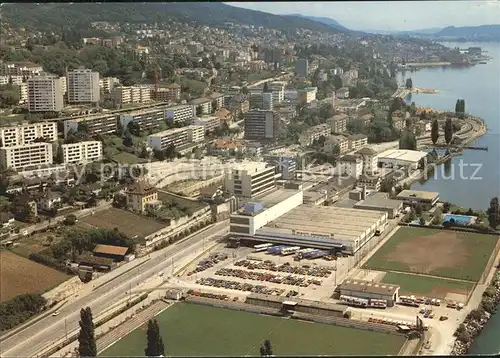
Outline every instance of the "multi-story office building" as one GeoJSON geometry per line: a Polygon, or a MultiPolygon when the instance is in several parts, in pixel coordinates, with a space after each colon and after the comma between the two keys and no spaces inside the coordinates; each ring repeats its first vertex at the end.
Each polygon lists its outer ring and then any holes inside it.
{"type": "Polygon", "coordinates": [[[62,79],[49,76],[37,76],[28,79],[27,83],[28,89],[28,110],[31,112],[47,112],[51,111],[55,112],[59,112],[64,108],[62,88],[62,79]]]}
{"type": "Polygon", "coordinates": [[[121,114],[119,118],[122,126],[126,128],[130,122],[135,122],[139,126],[140,130],[154,130],[158,129],[165,120],[165,108],[150,108],[152,109],[147,109],[130,112],[126,114],[121,114]]]}
{"type": "Polygon", "coordinates": [[[309,70],[308,67],[308,60],[306,59],[297,59],[296,64],[296,75],[302,77],[307,77],[308,75],[309,70]]]}
{"type": "Polygon", "coordinates": [[[103,149],[102,151],[102,141],[85,141],[81,142],[61,145],[62,149],[62,158],[64,164],[82,164],[90,162],[100,161],[102,158],[103,149]]]}
{"type": "Polygon", "coordinates": [[[68,102],[72,104],[85,103],[98,103],[100,98],[99,73],[91,70],[92,69],[76,69],[71,71],[67,72],[67,90],[68,102]]]}
{"type": "Polygon", "coordinates": [[[166,108],[165,112],[166,112],[165,116],[167,120],[169,120],[175,123],[178,122],[191,122],[191,121],[194,117],[195,113],[192,105],[179,105],[179,106],[171,107],[166,108]]]}
{"type": "Polygon", "coordinates": [[[321,137],[325,137],[325,139],[329,137],[331,133],[331,128],[329,125],[325,124],[321,124],[321,125],[314,126],[310,128],[300,135],[299,140],[300,144],[303,146],[307,146],[311,145],[314,141],[319,139],[321,137]]]}
{"type": "Polygon", "coordinates": [[[189,135],[188,137],[189,127],[183,127],[181,128],[176,128],[152,134],[147,137],[148,145],[152,148],[156,150],[165,150],[168,146],[172,144],[176,147],[178,147],[189,143],[189,135]]]}
{"type": "Polygon", "coordinates": [[[38,122],[38,123],[18,125],[19,126],[0,127],[0,146],[7,147],[15,146],[33,143],[37,139],[43,138],[48,141],[52,142],[57,139],[57,123],[53,122],[38,122]]]}
{"type": "Polygon", "coordinates": [[[195,143],[203,142],[203,141],[205,137],[205,127],[200,125],[189,125],[188,127],[187,125],[188,135],[188,142],[195,143]]]}
{"type": "Polygon", "coordinates": [[[273,111],[259,110],[252,110],[246,113],[244,121],[244,138],[248,140],[263,141],[271,141],[276,139],[279,134],[279,118],[273,111]]]}
{"type": "Polygon", "coordinates": [[[0,166],[4,169],[11,168],[15,170],[29,166],[48,165],[53,163],[53,151],[51,143],[38,142],[34,143],[5,147],[0,147],[0,166]]]}
{"type": "Polygon", "coordinates": [[[198,117],[193,120],[192,124],[196,125],[200,125],[204,127],[205,134],[206,132],[210,133],[214,131],[218,128],[220,127],[220,120],[218,117],[214,116],[201,116],[203,117],[198,117]]]}
{"type": "Polygon", "coordinates": [[[68,134],[71,130],[76,132],[80,127],[84,126],[90,135],[94,135],[98,134],[102,135],[114,133],[117,131],[117,119],[115,114],[109,114],[105,115],[97,115],[81,118],[71,119],[64,121],[64,134],[66,139],[68,134]]]}
{"type": "Polygon", "coordinates": [[[271,93],[252,93],[250,96],[250,108],[255,109],[269,110],[273,110],[273,94],[271,93]]]}
{"type": "Polygon", "coordinates": [[[281,173],[282,179],[289,180],[296,178],[297,162],[295,156],[287,155],[267,155],[263,158],[267,163],[275,167],[276,173],[281,173]]]}
{"type": "Polygon", "coordinates": [[[253,165],[246,165],[239,168],[236,168],[227,173],[225,177],[225,189],[229,192],[237,196],[250,198],[263,193],[276,187],[276,175],[274,166],[270,166],[266,163],[255,162],[253,165]]]}

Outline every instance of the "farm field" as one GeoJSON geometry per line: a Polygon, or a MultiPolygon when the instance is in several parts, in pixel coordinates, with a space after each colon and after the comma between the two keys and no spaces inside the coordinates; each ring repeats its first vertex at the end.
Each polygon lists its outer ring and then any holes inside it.
{"type": "Polygon", "coordinates": [[[461,281],[442,279],[433,277],[411,274],[389,272],[384,275],[382,281],[383,283],[399,285],[401,287],[400,292],[401,295],[409,295],[422,296],[434,298],[446,299],[448,293],[453,293],[459,295],[468,295],[474,287],[474,283],[467,281],[461,281]]]}
{"type": "Polygon", "coordinates": [[[401,227],[363,266],[368,269],[387,271],[395,271],[417,273],[471,281],[475,282],[479,280],[498,240],[499,236],[444,230],[401,227]]]}
{"type": "Polygon", "coordinates": [[[145,237],[167,226],[156,221],[145,218],[127,211],[114,208],[110,208],[110,209],[102,211],[95,215],[91,215],[84,218],[80,219],[78,225],[81,227],[88,229],[94,227],[109,229],[119,228],[117,229],[128,237],[133,237],[137,235],[139,237],[145,237]]]}
{"type": "MultiPolygon", "coordinates": [[[[260,354],[259,349],[265,339],[271,340],[275,355],[396,355],[405,341],[403,336],[316,323],[312,323],[261,315],[245,312],[186,303],[177,303],[156,317],[162,334],[165,347],[165,355],[199,356],[204,355],[239,356],[251,355],[256,356],[260,354]]],[[[98,356],[143,356],[146,342],[147,323],[125,337],[98,356]]]]}
{"type": "Polygon", "coordinates": [[[0,250],[0,277],[1,281],[0,290],[0,301],[2,302],[10,299],[18,295],[28,293],[42,293],[56,286],[70,278],[68,275],[25,258],[8,251],[0,250]]]}

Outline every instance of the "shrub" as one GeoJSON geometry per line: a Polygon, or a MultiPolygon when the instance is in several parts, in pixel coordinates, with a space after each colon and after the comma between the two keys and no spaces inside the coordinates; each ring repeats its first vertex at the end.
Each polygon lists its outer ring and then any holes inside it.
{"type": "Polygon", "coordinates": [[[8,330],[22,323],[43,310],[46,304],[45,298],[38,294],[23,294],[15,297],[10,300],[0,303],[0,331],[8,330]]]}

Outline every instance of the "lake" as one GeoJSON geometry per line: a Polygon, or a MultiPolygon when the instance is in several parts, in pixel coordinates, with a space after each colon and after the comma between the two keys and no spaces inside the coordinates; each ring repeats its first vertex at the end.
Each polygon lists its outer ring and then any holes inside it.
{"type": "Polygon", "coordinates": [[[415,72],[398,73],[398,83],[410,77],[415,87],[437,89],[439,94],[413,94],[407,98],[407,102],[415,102],[417,106],[431,107],[436,109],[454,111],[456,99],[465,99],[466,111],[473,115],[480,117],[485,121],[488,127],[488,133],[470,145],[488,146],[489,151],[466,150],[463,155],[453,158],[449,174],[440,169],[436,170],[436,174],[423,184],[416,183],[412,185],[412,189],[434,191],[440,192],[440,198],[458,205],[475,209],[486,209],[492,197],[500,195],[500,88],[500,43],[483,43],[479,44],[467,43],[454,44],[446,43],[445,45],[451,47],[458,46],[463,49],[472,46],[479,46],[488,51],[488,55],[495,57],[486,64],[479,64],[466,68],[452,68],[448,67],[430,68],[425,68],[415,72]],[[475,173],[476,167],[480,169],[475,173]]]}
{"type": "MultiPolygon", "coordinates": [[[[465,48],[476,46],[482,47],[493,59],[486,64],[480,64],[467,68],[427,68],[413,73],[409,72],[398,74],[398,82],[411,76],[414,87],[438,89],[439,94],[413,94],[407,100],[415,102],[417,106],[431,107],[437,109],[454,111],[456,100],[460,98],[465,100],[467,112],[482,118],[486,123],[489,129],[487,134],[476,141],[471,145],[488,146],[489,151],[466,150],[462,156],[456,157],[451,161],[451,169],[445,173],[445,177],[451,179],[443,179],[441,170],[437,170],[437,175],[422,184],[416,183],[412,185],[412,189],[434,191],[440,192],[441,199],[466,207],[470,207],[474,209],[486,209],[492,197],[500,195],[500,43],[444,43],[445,46],[465,48]],[[475,168],[466,165],[481,165],[476,179],[471,178],[475,168]],[[460,163],[462,163],[464,175],[460,175],[460,163]]],[[[473,345],[470,354],[500,354],[500,313],[496,313],[491,319],[473,345]]]]}

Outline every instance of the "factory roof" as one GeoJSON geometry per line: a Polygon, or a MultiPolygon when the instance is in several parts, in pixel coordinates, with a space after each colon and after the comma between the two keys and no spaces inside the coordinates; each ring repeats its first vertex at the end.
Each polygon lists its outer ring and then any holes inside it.
{"type": "Polygon", "coordinates": [[[298,234],[295,232],[307,232],[308,236],[329,237],[333,239],[337,236],[342,239],[353,240],[357,239],[361,236],[380,220],[385,214],[379,212],[366,210],[342,208],[330,206],[300,205],[281,216],[267,225],[263,229],[259,230],[261,234],[265,233],[291,235],[298,234]]]}
{"type": "Polygon", "coordinates": [[[400,286],[379,283],[375,283],[367,281],[347,280],[338,285],[341,291],[343,290],[369,293],[387,295],[393,295],[398,289],[399,291],[400,286]]]}
{"type": "Polygon", "coordinates": [[[396,198],[409,198],[413,197],[417,199],[428,200],[433,200],[439,196],[438,192],[421,191],[411,190],[404,190],[398,194],[396,198]]]}
{"type": "Polygon", "coordinates": [[[428,155],[428,153],[421,151],[404,150],[398,149],[391,149],[384,152],[379,155],[379,159],[385,159],[403,161],[407,162],[416,163],[420,161],[420,160],[428,155]]]}
{"type": "Polygon", "coordinates": [[[289,189],[278,189],[259,197],[253,198],[251,200],[259,202],[263,204],[267,207],[273,206],[285,200],[298,193],[298,191],[297,190],[289,189]]]}

